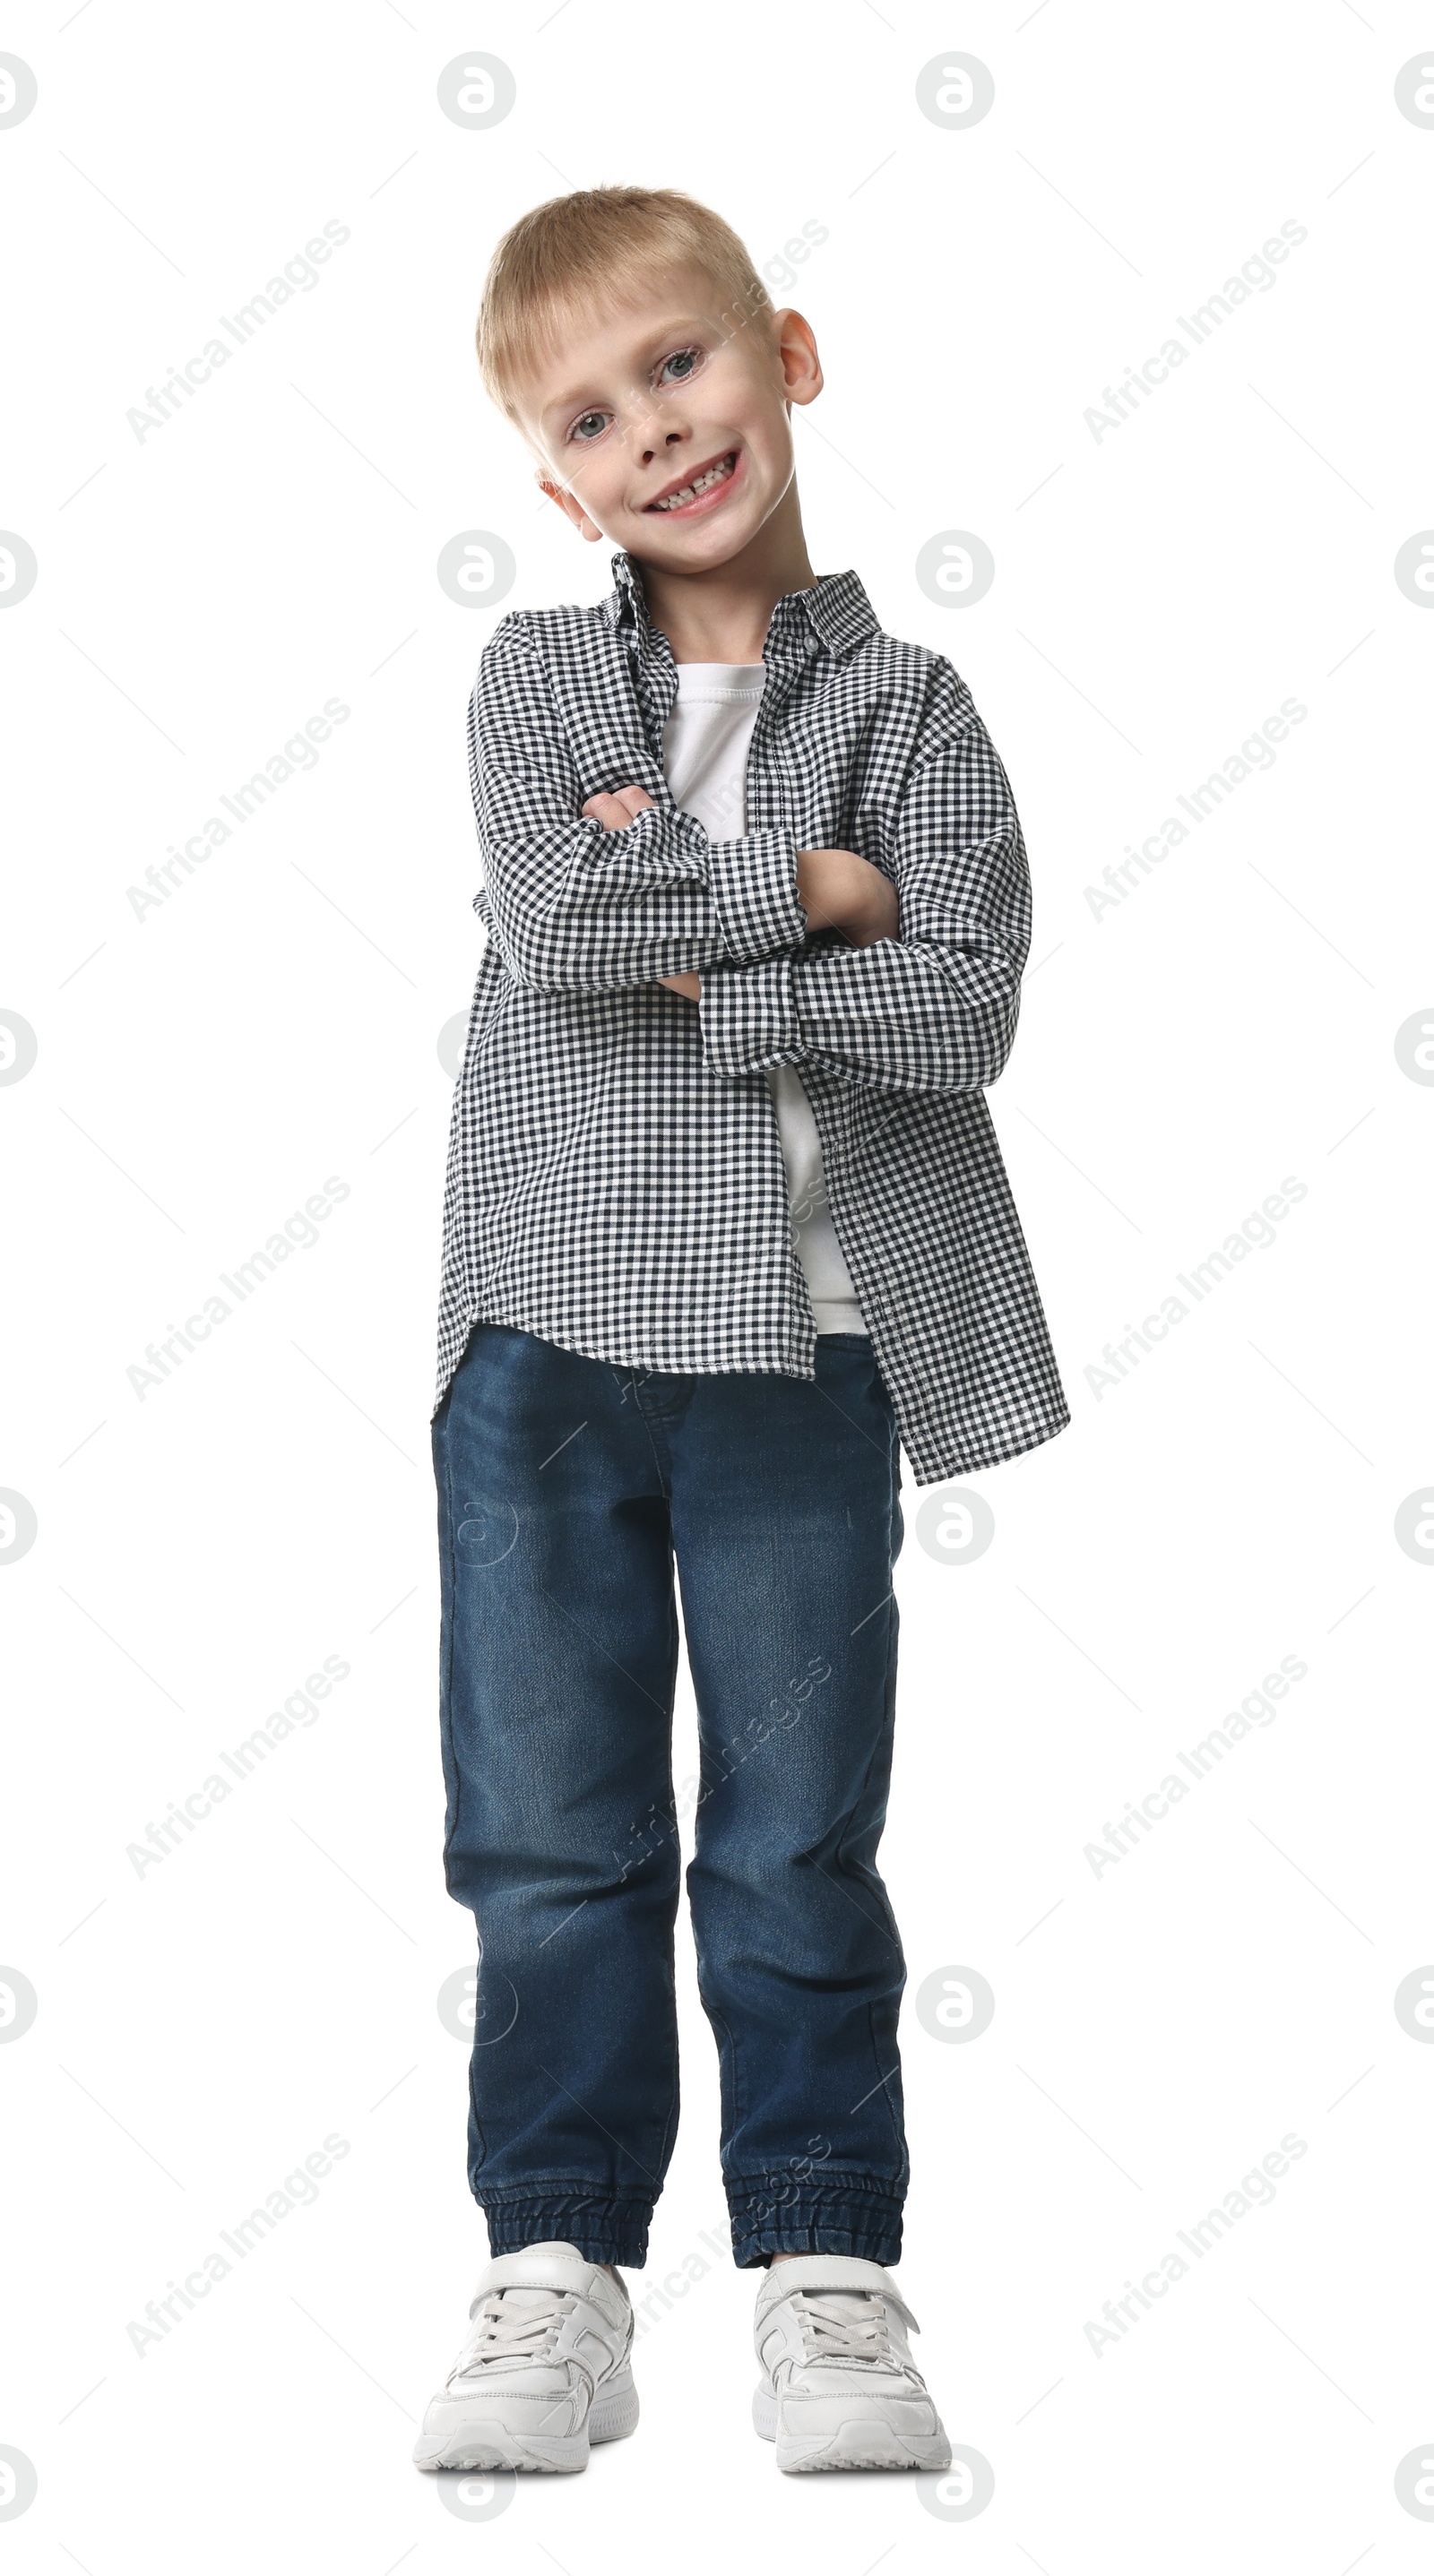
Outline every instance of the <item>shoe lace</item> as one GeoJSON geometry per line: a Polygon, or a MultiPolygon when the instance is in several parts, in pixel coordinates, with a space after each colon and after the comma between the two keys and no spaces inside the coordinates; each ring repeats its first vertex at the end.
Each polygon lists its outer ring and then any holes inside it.
{"type": "Polygon", "coordinates": [[[501,2289],[490,2293],[479,2308],[460,2366],[461,2373],[480,2372],[491,2363],[544,2359],[548,2356],[563,2321],[577,2305],[573,2295],[545,2289],[501,2289]]]}
{"type": "Polygon", "coordinates": [[[884,2300],[877,2293],[855,2292],[824,2297],[799,2291],[792,2301],[808,2351],[814,2359],[892,2365],[898,2360],[891,2346],[884,2300]]]}

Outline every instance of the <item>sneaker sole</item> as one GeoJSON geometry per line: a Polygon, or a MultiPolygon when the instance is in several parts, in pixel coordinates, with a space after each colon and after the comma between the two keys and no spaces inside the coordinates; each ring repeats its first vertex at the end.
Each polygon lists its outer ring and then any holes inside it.
{"type": "Polygon", "coordinates": [[[441,2431],[421,2434],[412,2454],[414,2465],[423,2471],[508,2469],[518,2472],[573,2474],[587,2467],[591,2445],[629,2437],[639,2421],[639,2401],[629,2368],[600,2387],[585,2424],[573,2435],[551,2436],[514,2430],[475,2405],[454,2413],[456,2418],[441,2431]]]}
{"type": "Polygon", "coordinates": [[[753,2398],[753,2423],[758,2436],[775,2444],[778,2469],[790,2474],[830,2471],[882,2470],[941,2471],[951,2466],[950,2443],[942,2430],[926,2437],[900,2434],[879,2415],[854,2416],[828,2434],[808,2436],[787,2435],[781,2428],[778,2403],[772,2392],[760,2387],[753,2398]]]}

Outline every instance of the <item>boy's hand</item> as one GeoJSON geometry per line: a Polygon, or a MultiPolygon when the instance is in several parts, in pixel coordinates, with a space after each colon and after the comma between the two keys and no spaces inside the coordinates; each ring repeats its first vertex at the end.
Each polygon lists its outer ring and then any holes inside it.
{"type": "Polygon", "coordinates": [[[839,849],[799,850],[796,865],[798,899],[813,931],[835,926],[852,946],[861,947],[898,934],[899,908],[896,888],[882,871],[853,852],[839,849]]]}
{"type": "Polygon", "coordinates": [[[643,810],[655,802],[640,786],[629,785],[614,792],[597,794],[589,798],[580,811],[584,819],[596,819],[608,830],[622,830],[643,810]]]}

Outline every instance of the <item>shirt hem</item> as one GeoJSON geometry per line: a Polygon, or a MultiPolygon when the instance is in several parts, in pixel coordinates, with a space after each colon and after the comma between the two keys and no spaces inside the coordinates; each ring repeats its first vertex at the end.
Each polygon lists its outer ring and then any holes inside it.
{"type": "Polygon", "coordinates": [[[915,1444],[901,1423],[899,1402],[896,1407],[902,1446],[913,1471],[913,1483],[917,1488],[934,1484],[956,1474],[981,1471],[1010,1461],[1044,1444],[1069,1426],[1073,1416],[1065,1407],[1011,1438],[969,1445],[957,1439],[952,1445],[929,1443],[924,1437],[915,1444]]]}
{"type": "Polygon", "coordinates": [[[812,1295],[812,1305],[818,1334],[840,1333],[869,1335],[869,1329],[859,1305],[855,1300],[825,1299],[812,1295]]]}

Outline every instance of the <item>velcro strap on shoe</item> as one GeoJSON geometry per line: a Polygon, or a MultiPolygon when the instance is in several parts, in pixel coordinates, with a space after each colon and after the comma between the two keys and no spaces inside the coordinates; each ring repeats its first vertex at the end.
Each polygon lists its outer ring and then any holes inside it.
{"type": "Polygon", "coordinates": [[[539,2246],[508,2253],[491,2260],[477,2287],[469,2314],[475,2313],[481,2302],[495,2291],[514,2289],[548,2289],[588,2297],[599,2284],[605,2284],[611,2293],[615,2287],[607,2273],[582,2256],[539,2246]]]}
{"type": "Polygon", "coordinates": [[[771,2266],[758,2297],[757,2310],[759,2318],[781,2300],[798,2290],[819,2295],[832,2292],[873,2293],[882,2297],[913,2331],[920,2331],[917,2320],[905,2302],[891,2274],[882,2266],[869,2260],[826,2254],[794,2256],[771,2266]]]}

